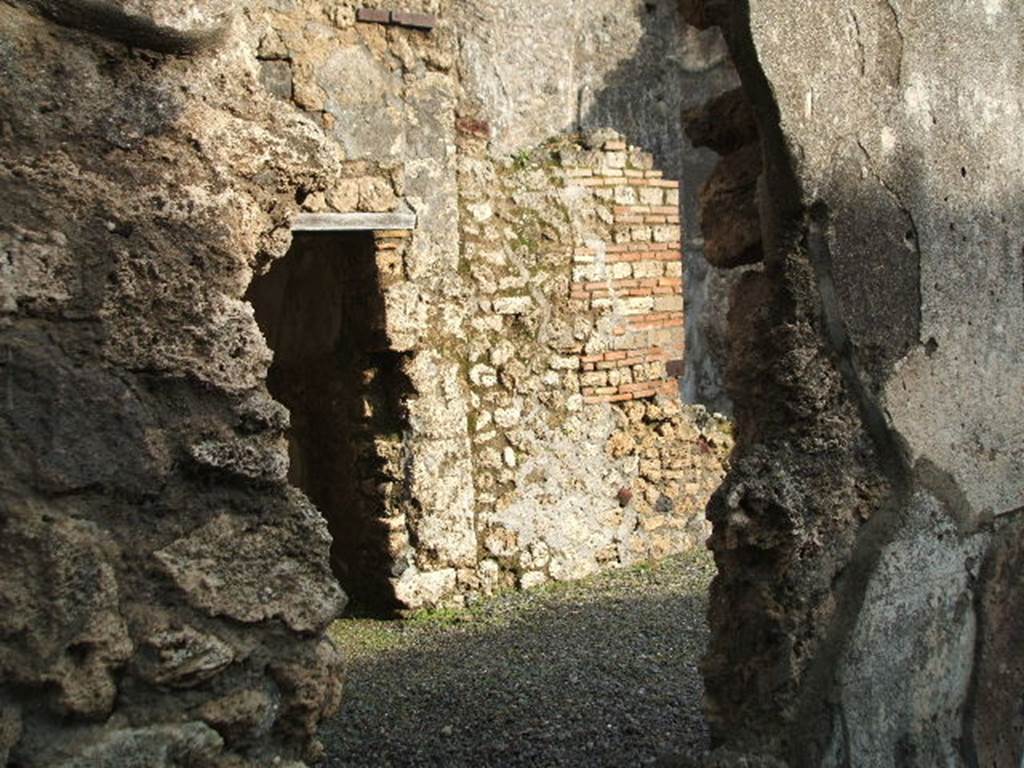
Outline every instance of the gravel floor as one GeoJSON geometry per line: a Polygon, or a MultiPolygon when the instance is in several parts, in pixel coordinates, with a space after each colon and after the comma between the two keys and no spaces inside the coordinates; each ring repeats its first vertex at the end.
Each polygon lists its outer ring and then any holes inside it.
{"type": "Polygon", "coordinates": [[[655,566],[613,572],[570,585],[558,585],[486,600],[465,611],[440,611],[394,622],[348,619],[336,623],[330,631],[349,658],[345,700],[340,716],[322,726],[321,737],[327,749],[327,766],[436,766],[445,768],[531,766],[618,767],[651,765],[668,750],[678,754],[703,752],[708,737],[701,713],[702,686],[697,665],[706,642],[704,613],[713,564],[705,554],[668,559],[655,566]]]}

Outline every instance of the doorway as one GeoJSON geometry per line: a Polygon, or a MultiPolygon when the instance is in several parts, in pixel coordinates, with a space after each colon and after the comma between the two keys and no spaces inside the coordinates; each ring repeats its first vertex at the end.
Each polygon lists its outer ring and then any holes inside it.
{"type": "Polygon", "coordinates": [[[333,541],[331,551],[332,567],[343,588],[359,605],[388,610],[395,602],[389,579],[396,575],[405,554],[397,550],[389,519],[401,513],[394,495],[403,487],[402,447],[407,424],[405,402],[411,387],[403,369],[403,355],[388,349],[383,298],[373,232],[295,232],[291,248],[267,273],[254,279],[246,295],[254,307],[256,320],[275,356],[266,381],[271,395],[290,410],[289,449],[289,481],[305,492],[326,519],[333,541]]]}

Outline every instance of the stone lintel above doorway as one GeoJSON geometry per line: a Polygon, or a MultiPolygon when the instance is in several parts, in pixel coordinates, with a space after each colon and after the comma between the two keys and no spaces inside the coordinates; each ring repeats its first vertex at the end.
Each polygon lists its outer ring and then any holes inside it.
{"type": "Polygon", "coordinates": [[[416,214],[407,212],[398,212],[394,213],[300,213],[293,218],[291,223],[293,231],[375,231],[414,230],[416,225],[416,214]]]}

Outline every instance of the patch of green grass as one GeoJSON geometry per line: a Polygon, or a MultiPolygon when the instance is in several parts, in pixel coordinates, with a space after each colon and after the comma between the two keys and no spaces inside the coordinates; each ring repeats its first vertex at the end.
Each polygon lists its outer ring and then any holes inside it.
{"type": "Polygon", "coordinates": [[[526,170],[531,163],[531,154],[529,150],[524,149],[517,152],[512,155],[512,164],[514,169],[518,171],[526,170]]]}
{"type": "Polygon", "coordinates": [[[404,640],[400,622],[360,618],[347,618],[334,622],[328,629],[329,636],[343,651],[346,657],[375,656],[395,649],[401,646],[404,640]]]}
{"type": "Polygon", "coordinates": [[[411,625],[432,626],[442,627],[465,623],[472,620],[472,614],[470,610],[463,608],[435,608],[433,609],[421,609],[413,612],[406,617],[406,621],[411,625]]]}

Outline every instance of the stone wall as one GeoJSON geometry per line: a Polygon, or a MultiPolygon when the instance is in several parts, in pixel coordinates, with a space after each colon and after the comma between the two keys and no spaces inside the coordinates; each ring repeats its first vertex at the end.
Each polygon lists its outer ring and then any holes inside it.
{"type": "Polygon", "coordinates": [[[711,266],[704,260],[697,193],[714,163],[714,153],[690,143],[682,129],[682,115],[738,83],[718,29],[699,30],[680,21],[677,0],[519,0],[464,0],[454,7],[460,38],[459,66],[465,90],[463,111],[487,122],[492,128],[492,151],[498,156],[532,148],[559,132],[615,128],[630,143],[652,153],[656,165],[668,178],[684,180],[680,204],[688,255],[686,288],[688,353],[684,384],[685,399],[727,413],[731,407],[721,380],[725,362],[725,321],[732,276],[711,266]]]}
{"type": "Polygon", "coordinates": [[[589,135],[586,146],[564,138],[498,163],[489,157],[478,124],[464,124],[460,145],[460,196],[463,213],[463,265],[473,282],[476,311],[470,321],[467,358],[476,495],[475,528],[484,553],[475,570],[456,574],[463,591],[580,577],[603,567],[626,564],[699,545],[704,539],[703,502],[721,479],[721,464],[732,444],[726,424],[680,402],[678,381],[665,367],[683,352],[682,271],[677,182],[664,179],[650,156],[607,130],[589,135]],[[658,446],[658,435],[677,434],[689,440],[676,448],[658,446]]]}
{"type": "Polygon", "coordinates": [[[274,758],[316,757],[313,726],[338,701],[340,658],[322,633],[345,603],[327,564],[328,533],[318,512],[285,482],[287,414],[263,386],[271,358],[243,296],[256,265],[285,253],[296,198],[336,187],[341,171],[341,155],[312,122],[268,94],[257,81],[257,38],[247,24],[228,24],[208,6],[180,16],[161,3],[150,19],[133,7],[7,2],[0,7],[0,212],[0,364],[4,393],[0,415],[0,762],[27,765],[197,764],[205,760],[266,765],[274,758]]]}
{"type": "Polygon", "coordinates": [[[732,299],[729,383],[736,406],[737,447],[727,480],[709,505],[718,575],[712,588],[712,643],[705,667],[711,725],[722,750],[710,765],[739,765],[738,751],[750,753],[763,765],[841,766],[1019,765],[1022,755],[1020,622],[1011,616],[1021,597],[1012,569],[1019,558],[1024,469],[1019,350],[1024,332],[1024,223],[1020,210],[1020,52],[1021,8],[1005,2],[874,3],[824,2],[809,6],[765,0],[730,5],[709,1],[684,3],[694,24],[721,24],[740,72],[746,104],[720,102],[709,109],[720,117],[710,138],[725,152],[704,216],[733,222],[715,248],[731,263],[756,262],[739,281],[732,299]],[[752,161],[761,178],[749,180],[752,161]]]}
{"type": "MultiPolygon", "coordinates": [[[[576,414],[570,431],[551,430],[572,394],[571,406],[661,391],[665,362],[682,358],[681,274],[678,185],[662,180],[649,153],[641,161],[651,178],[596,194],[603,216],[623,218],[592,227],[598,213],[566,198],[564,177],[534,167],[532,143],[580,124],[579,114],[561,108],[584,91],[603,101],[602,117],[680,169],[684,157],[671,137],[680,138],[681,95],[697,100],[696,78],[689,94],[676,67],[667,67],[656,52],[688,51],[692,67],[703,55],[721,61],[714,34],[682,37],[674,5],[611,4],[600,12],[601,33],[615,48],[593,45],[579,49],[573,71],[559,70],[557,83],[528,97],[531,75],[546,76],[529,54],[547,13],[566,14],[580,30],[599,17],[569,2],[548,7],[539,15],[509,6],[425,3],[413,9],[437,14],[430,34],[374,23],[355,23],[349,10],[325,22],[308,9],[275,10],[261,17],[261,69],[265,86],[310,113],[348,153],[342,172],[352,178],[337,189],[301,201],[307,212],[409,208],[417,214],[417,228],[385,289],[387,331],[410,383],[406,429],[385,463],[405,462],[382,508],[388,576],[397,606],[418,608],[521,582],[531,568],[518,562],[529,548],[553,549],[554,566],[526,576],[525,583],[583,575],[600,566],[634,561],[640,552],[674,552],[700,537],[674,535],[675,545],[621,544],[637,524],[630,509],[623,518],[617,498],[636,476],[628,458],[595,460],[595,482],[566,461],[586,440],[588,424],[576,414]],[[603,314],[603,332],[615,341],[581,362],[566,339],[551,338],[584,321],[585,308],[603,314]],[[544,492],[534,489],[526,467],[551,461],[564,468],[544,492]],[[638,99],[624,68],[638,79],[663,83],[662,103],[638,99]],[[627,301],[650,310],[623,312],[600,305],[621,290],[635,293],[627,301]],[[607,264],[620,278],[590,290],[585,275],[607,264]],[[631,248],[627,231],[654,227],[659,241],[631,248]],[[557,451],[541,451],[538,435],[564,437],[557,451]],[[573,315],[567,297],[587,291],[587,306],[573,315]],[[534,353],[559,357],[554,370],[538,369],[534,353]],[[608,239],[597,265],[586,238],[608,239]],[[525,189],[516,187],[502,167],[531,178],[525,189]],[[528,68],[511,72],[501,49],[528,68]],[[559,497],[571,515],[547,509],[559,497]],[[574,258],[580,284],[567,286],[574,258]],[[546,344],[536,351],[531,336],[539,336],[546,344]],[[595,499],[609,508],[595,515],[595,499]]],[[[683,484],[699,483],[694,499],[714,488],[729,439],[715,421],[712,454],[683,484]]],[[[700,504],[690,501],[676,510],[675,527],[686,528],[700,504]]],[[[618,170],[625,179],[627,152],[608,153],[618,170]]],[[[614,420],[605,418],[603,435],[613,435],[614,420]]]]}

